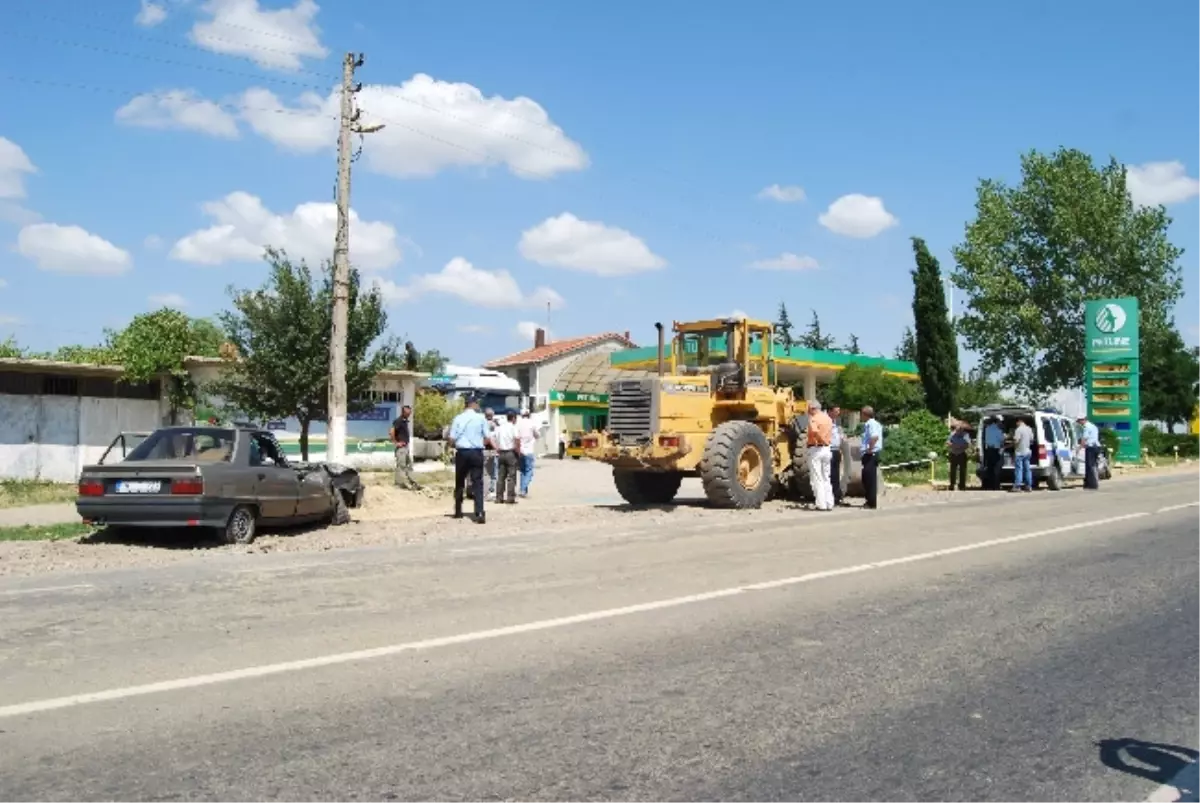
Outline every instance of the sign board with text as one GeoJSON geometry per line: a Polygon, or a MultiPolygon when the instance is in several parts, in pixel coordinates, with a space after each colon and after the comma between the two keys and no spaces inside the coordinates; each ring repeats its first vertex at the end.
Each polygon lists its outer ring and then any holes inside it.
{"type": "Polygon", "coordinates": [[[1139,303],[1136,297],[1089,300],[1085,306],[1085,383],[1088,400],[1088,416],[1097,426],[1114,431],[1118,438],[1117,461],[1136,462],[1141,460],[1140,429],[1140,336],[1139,303]]]}

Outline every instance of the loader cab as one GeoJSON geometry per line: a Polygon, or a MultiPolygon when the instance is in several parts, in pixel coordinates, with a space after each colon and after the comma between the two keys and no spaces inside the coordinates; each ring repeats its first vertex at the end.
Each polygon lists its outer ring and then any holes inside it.
{"type": "Polygon", "coordinates": [[[671,358],[673,374],[689,376],[706,375],[711,377],[714,394],[725,396],[740,394],[748,388],[772,387],[775,383],[775,365],[770,353],[773,340],[773,326],[768,323],[739,319],[721,319],[683,324],[678,322],[674,324],[675,335],[671,358]]]}

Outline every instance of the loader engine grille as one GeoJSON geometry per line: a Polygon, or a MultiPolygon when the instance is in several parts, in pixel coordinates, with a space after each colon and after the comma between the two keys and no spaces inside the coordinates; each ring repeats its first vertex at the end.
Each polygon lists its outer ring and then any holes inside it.
{"type": "Polygon", "coordinates": [[[612,383],[610,387],[608,419],[609,432],[620,445],[631,445],[649,442],[653,431],[653,403],[651,387],[637,380],[619,380],[612,383]]]}

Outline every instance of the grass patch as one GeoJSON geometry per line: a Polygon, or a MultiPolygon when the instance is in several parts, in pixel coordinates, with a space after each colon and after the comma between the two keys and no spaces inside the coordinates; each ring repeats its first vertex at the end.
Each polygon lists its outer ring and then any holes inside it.
{"type": "Polygon", "coordinates": [[[15,527],[0,527],[0,542],[7,541],[53,541],[76,538],[91,532],[92,527],[79,522],[45,525],[27,525],[15,527]]]}
{"type": "Polygon", "coordinates": [[[32,480],[0,480],[0,508],[8,508],[42,504],[69,502],[75,501],[77,493],[77,485],[71,484],[32,480]]]}

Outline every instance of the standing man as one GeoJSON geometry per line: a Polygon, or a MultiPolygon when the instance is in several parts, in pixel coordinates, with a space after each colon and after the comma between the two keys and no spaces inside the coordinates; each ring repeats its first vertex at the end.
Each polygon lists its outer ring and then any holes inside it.
{"type": "MultiPolygon", "coordinates": [[[[522,415],[517,424],[517,430],[520,441],[520,496],[523,498],[527,496],[534,472],[537,439],[540,433],[537,426],[532,419],[530,411],[526,408],[522,410],[522,415]]],[[[559,447],[565,451],[565,444],[559,447]]]]}
{"type": "Polygon", "coordinates": [[[1014,444],[1014,480],[1011,492],[1023,491],[1032,492],[1032,469],[1031,465],[1033,437],[1033,430],[1023,419],[1019,421],[1013,434],[1014,444]]]}
{"type": "Polygon", "coordinates": [[[984,432],[984,487],[988,490],[1000,490],[1000,473],[1002,458],[1001,452],[1004,439],[1004,434],[1000,418],[992,418],[987,420],[984,432]]]}
{"type": "Polygon", "coordinates": [[[964,490],[966,486],[968,453],[971,443],[971,439],[967,423],[958,419],[955,423],[954,429],[947,440],[950,475],[949,479],[950,491],[956,490],[956,479],[957,481],[957,490],[964,490]]]}
{"type": "Polygon", "coordinates": [[[832,422],[830,445],[831,458],[830,469],[830,474],[833,502],[835,506],[844,506],[841,476],[842,457],[841,453],[843,437],[840,421],[841,410],[839,406],[835,405],[830,408],[829,415],[832,422]]]}
{"type": "Polygon", "coordinates": [[[396,486],[412,490],[419,490],[419,486],[413,475],[413,462],[411,454],[412,426],[412,408],[405,404],[401,409],[400,415],[392,423],[389,434],[394,446],[395,462],[395,472],[394,481],[396,486]]]}
{"type": "Polygon", "coordinates": [[[498,424],[493,409],[489,407],[484,409],[484,415],[487,427],[486,431],[488,442],[484,455],[484,468],[487,478],[487,497],[492,500],[496,494],[497,472],[498,467],[496,453],[490,442],[492,434],[498,424]]]}
{"type": "Polygon", "coordinates": [[[484,449],[488,438],[488,424],[484,416],[480,414],[478,400],[472,399],[467,404],[466,409],[455,417],[451,424],[449,436],[456,449],[455,456],[454,516],[461,519],[465,482],[470,480],[474,505],[473,521],[479,524],[485,523],[483,480],[484,449]]]}
{"type": "Polygon", "coordinates": [[[498,476],[496,498],[497,503],[516,504],[517,475],[519,471],[520,441],[516,424],[517,415],[511,411],[506,414],[505,419],[498,422],[492,434],[492,442],[496,452],[498,476]]]}
{"type": "Polygon", "coordinates": [[[879,472],[879,459],[883,446],[883,434],[882,425],[875,419],[873,407],[867,406],[862,408],[860,415],[863,421],[861,448],[862,480],[866,502],[865,509],[877,509],[877,503],[879,472]]]}
{"type": "Polygon", "coordinates": [[[1098,490],[1099,483],[1097,467],[1100,445],[1098,428],[1085,415],[1079,415],[1078,422],[1082,428],[1079,444],[1085,449],[1085,476],[1084,489],[1098,490]]]}
{"type": "Polygon", "coordinates": [[[808,402],[809,417],[807,439],[810,481],[814,496],[816,509],[825,511],[833,509],[834,503],[830,477],[831,463],[830,444],[832,432],[832,420],[823,412],[819,401],[813,400],[808,402]]]}

